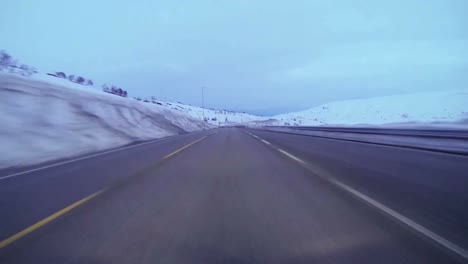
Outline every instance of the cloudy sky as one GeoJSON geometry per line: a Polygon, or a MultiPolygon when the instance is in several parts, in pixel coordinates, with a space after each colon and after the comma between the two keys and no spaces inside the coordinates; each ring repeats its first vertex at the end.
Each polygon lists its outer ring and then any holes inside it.
{"type": "Polygon", "coordinates": [[[128,90],[131,96],[152,96],[197,105],[201,103],[201,87],[206,86],[205,100],[208,107],[249,111],[255,113],[268,114],[305,109],[328,101],[432,90],[466,88],[468,81],[468,0],[335,0],[289,0],[203,0],[177,1],[137,0],[133,1],[103,0],[58,1],[52,0],[3,0],[0,21],[0,46],[22,62],[32,65],[43,71],[62,71],[91,78],[98,83],[116,84],[128,90]]]}

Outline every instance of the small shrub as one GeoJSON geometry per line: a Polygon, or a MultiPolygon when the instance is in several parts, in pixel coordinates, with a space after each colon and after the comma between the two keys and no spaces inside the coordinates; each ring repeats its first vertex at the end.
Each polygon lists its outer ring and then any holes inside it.
{"type": "Polygon", "coordinates": [[[56,72],[55,74],[58,78],[62,78],[66,79],[67,77],[65,73],[63,72],[56,72]]]}
{"type": "Polygon", "coordinates": [[[9,66],[12,65],[12,56],[10,55],[5,51],[1,50],[0,53],[0,70],[9,66]]]}
{"type": "Polygon", "coordinates": [[[83,77],[79,76],[75,79],[75,82],[79,84],[84,84],[85,80],[83,77]]]}

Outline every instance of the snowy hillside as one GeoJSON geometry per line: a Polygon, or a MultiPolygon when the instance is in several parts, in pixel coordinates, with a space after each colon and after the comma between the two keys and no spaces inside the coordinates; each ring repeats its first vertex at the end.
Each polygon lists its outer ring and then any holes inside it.
{"type": "Polygon", "coordinates": [[[355,100],[337,101],[318,106],[304,111],[279,115],[271,117],[277,121],[268,123],[271,125],[301,125],[305,126],[326,125],[378,125],[396,123],[431,123],[462,122],[468,119],[468,89],[466,90],[457,90],[438,92],[431,92],[389,96],[355,100]]]}
{"type": "Polygon", "coordinates": [[[127,144],[136,141],[153,139],[208,127],[208,125],[187,115],[163,106],[146,103],[105,93],[98,90],[64,80],[38,74],[31,77],[23,77],[16,75],[0,73],[0,144],[5,155],[0,156],[0,168],[5,167],[25,165],[78,155],[89,152],[102,150],[127,144]]]}
{"type": "Polygon", "coordinates": [[[254,121],[258,121],[267,119],[267,118],[249,114],[225,110],[207,109],[205,107],[204,112],[202,107],[191,106],[179,103],[162,103],[165,105],[169,106],[173,109],[198,119],[203,120],[203,114],[209,124],[216,125],[226,126],[246,123],[254,121]]]}
{"type": "MultiPolygon", "coordinates": [[[[203,111],[207,123],[214,126],[223,125],[221,126],[230,125],[234,125],[248,122],[256,120],[262,120],[266,118],[249,114],[226,110],[220,110],[205,108],[204,110],[200,107],[188,105],[177,102],[167,102],[158,100],[142,99],[142,103],[156,105],[160,108],[167,109],[171,111],[176,111],[178,112],[196,119],[203,120],[203,111]]],[[[40,80],[74,89],[97,94],[106,94],[99,88],[95,87],[91,87],[71,82],[66,79],[57,78],[44,74],[39,73],[32,76],[35,80],[40,80]]],[[[135,100],[132,98],[128,98],[128,100],[135,100]]]]}

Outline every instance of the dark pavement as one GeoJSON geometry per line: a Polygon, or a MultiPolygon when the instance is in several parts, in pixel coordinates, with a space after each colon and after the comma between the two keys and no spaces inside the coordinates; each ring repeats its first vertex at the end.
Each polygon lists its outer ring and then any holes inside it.
{"type": "Polygon", "coordinates": [[[326,171],[342,182],[375,199],[461,246],[468,249],[468,207],[463,205],[468,204],[468,156],[456,155],[413,149],[343,141],[330,139],[323,139],[305,136],[261,131],[252,132],[262,138],[326,171]]]}
{"type": "MultiPolygon", "coordinates": [[[[61,209],[99,190],[111,186],[109,190],[31,233],[0,249],[0,263],[271,263],[452,263],[454,259],[412,232],[404,228],[353,197],[340,190],[240,129],[226,128],[175,137],[131,149],[26,174],[0,181],[0,240],[7,238],[61,209]],[[206,135],[208,137],[164,160],[164,156],[206,135]]],[[[465,217],[464,203],[445,208],[446,202],[435,199],[423,200],[433,193],[437,198],[441,191],[449,201],[466,202],[466,179],[460,170],[466,169],[466,158],[457,156],[443,157],[427,152],[413,153],[388,147],[343,142],[266,132],[250,131],[274,144],[311,162],[317,163],[348,184],[389,206],[419,220],[429,218],[434,227],[447,220],[434,223],[436,216],[457,218],[453,222],[462,236],[465,226],[457,217],[465,217]],[[434,203],[435,210],[427,213],[428,203],[434,203]],[[383,185],[388,189],[384,194],[380,194],[383,185]],[[418,203],[422,210],[413,212],[418,203]],[[445,177],[436,177],[441,172],[445,177]],[[355,176],[367,171],[363,176],[355,176]]],[[[442,229],[447,234],[452,234],[454,229],[442,229]]],[[[463,238],[452,236],[459,242],[464,242],[463,238]]]]}

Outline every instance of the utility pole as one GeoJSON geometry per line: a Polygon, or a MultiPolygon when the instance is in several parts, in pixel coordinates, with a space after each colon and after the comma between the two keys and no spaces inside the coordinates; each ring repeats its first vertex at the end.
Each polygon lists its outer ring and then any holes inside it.
{"type": "Polygon", "coordinates": [[[203,121],[205,122],[204,107],[204,88],[206,87],[202,86],[201,89],[202,87],[202,109],[203,121]]]}

